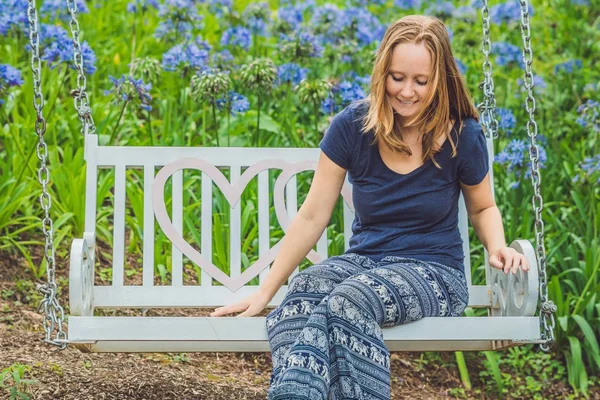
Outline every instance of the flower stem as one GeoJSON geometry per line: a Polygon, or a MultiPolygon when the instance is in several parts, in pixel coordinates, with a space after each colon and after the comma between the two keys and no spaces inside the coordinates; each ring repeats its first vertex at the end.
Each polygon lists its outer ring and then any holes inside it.
{"type": "Polygon", "coordinates": [[[260,123],[261,103],[261,96],[259,92],[258,97],[258,103],[257,120],[257,124],[255,142],[255,146],[258,147],[259,147],[259,137],[260,123]]]}
{"type": "Polygon", "coordinates": [[[115,126],[108,142],[109,145],[113,143],[112,142],[116,135],[118,128],[120,124],[121,119],[124,113],[126,107],[129,101],[125,101],[122,108],[118,118],[117,124],[115,126]]]}
{"type": "Polygon", "coordinates": [[[215,133],[217,145],[217,147],[220,147],[219,140],[219,134],[217,122],[216,113],[216,106],[214,102],[212,102],[211,107],[212,108],[213,120],[215,128],[215,133]]]}

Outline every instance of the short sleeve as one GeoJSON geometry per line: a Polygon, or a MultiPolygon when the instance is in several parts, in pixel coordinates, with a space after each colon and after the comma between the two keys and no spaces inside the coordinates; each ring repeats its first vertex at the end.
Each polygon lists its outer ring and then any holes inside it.
{"type": "Polygon", "coordinates": [[[463,184],[471,186],[481,182],[488,172],[489,168],[489,159],[487,147],[487,141],[481,125],[474,119],[465,123],[464,129],[459,138],[459,142],[458,155],[459,159],[458,168],[459,168],[458,175],[459,179],[463,184]]]}
{"type": "Polygon", "coordinates": [[[332,121],[319,145],[320,149],[333,161],[341,167],[347,170],[351,167],[354,155],[357,153],[356,147],[358,140],[357,128],[355,123],[353,123],[353,111],[347,107],[336,115],[332,121]]]}

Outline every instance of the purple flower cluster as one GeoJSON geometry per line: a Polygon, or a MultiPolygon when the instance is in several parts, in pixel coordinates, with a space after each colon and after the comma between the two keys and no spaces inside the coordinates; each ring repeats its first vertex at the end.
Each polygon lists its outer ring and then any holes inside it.
{"type": "MultiPolygon", "coordinates": [[[[533,77],[533,89],[535,93],[537,87],[537,92],[542,93],[543,93],[546,88],[547,88],[547,84],[541,76],[535,75],[533,77]]],[[[523,79],[519,78],[517,82],[522,92],[527,90],[524,85],[525,83],[523,79]]],[[[516,98],[519,95],[515,95],[516,98]]]]}
{"type": "MultiPolygon", "coordinates": [[[[72,69],[76,69],[73,60],[73,43],[67,31],[60,26],[43,24],[42,23],[40,36],[41,40],[40,47],[41,59],[48,62],[49,68],[54,68],[61,63],[67,63],[72,69]]],[[[96,58],[95,54],[87,42],[82,42],[81,46],[83,61],[83,69],[86,74],[93,74],[96,70],[96,58]]],[[[27,46],[30,51],[30,46],[27,46]]]]}
{"type": "Polygon", "coordinates": [[[455,12],[455,8],[452,2],[448,1],[440,1],[433,4],[425,10],[425,14],[437,17],[443,19],[451,18],[455,12]]]}
{"type": "Polygon", "coordinates": [[[306,78],[307,73],[308,69],[300,67],[298,64],[292,63],[287,63],[278,67],[278,84],[289,83],[292,85],[297,85],[301,81],[306,78]]]}
{"type": "Polygon", "coordinates": [[[499,118],[499,128],[505,131],[508,137],[512,134],[512,130],[516,125],[516,119],[514,115],[510,109],[504,108],[497,108],[497,115],[499,118]]]}
{"type": "Polygon", "coordinates": [[[293,58],[302,57],[307,57],[318,58],[322,56],[323,52],[323,46],[320,42],[320,38],[300,29],[298,29],[290,35],[280,34],[280,47],[286,49],[291,49],[293,58]]]}
{"type": "Polygon", "coordinates": [[[592,157],[588,157],[584,158],[584,161],[579,163],[581,170],[571,181],[575,183],[579,183],[588,179],[592,178],[594,174],[597,174],[596,185],[600,184],[600,154],[596,154],[596,155],[592,157]]]}
{"type": "MultiPolygon", "coordinates": [[[[21,71],[7,64],[0,64],[0,97],[8,88],[16,86],[21,86],[24,82],[21,76],[21,71]]],[[[0,105],[4,104],[4,100],[0,98],[0,105]]]]}
{"type": "Polygon", "coordinates": [[[577,113],[581,114],[576,121],[579,125],[596,133],[600,133],[600,102],[589,99],[583,104],[577,108],[577,113]]]}
{"type": "Polygon", "coordinates": [[[421,8],[422,0],[394,0],[394,5],[404,10],[413,9],[417,9],[421,8]]]}
{"type": "Polygon", "coordinates": [[[220,44],[223,46],[227,46],[240,47],[245,50],[248,50],[252,44],[252,34],[250,30],[244,27],[237,26],[226,29],[223,33],[221,37],[220,44]]]}
{"type": "Polygon", "coordinates": [[[219,110],[223,110],[227,107],[232,116],[235,116],[240,113],[244,113],[249,110],[250,105],[249,100],[244,96],[234,91],[229,91],[226,98],[217,99],[216,104],[219,110]]]}
{"type": "Polygon", "coordinates": [[[27,32],[29,26],[26,12],[28,5],[28,0],[0,0],[0,35],[5,36],[14,29],[21,32],[27,32]]]}
{"type": "Polygon", "coordinates": [[[496,42],[492,44],[492,53],[497,55],[495,60],[497,64],[501,66],[505,66],[513,62],[518,64],[521,69],[524,69],[524,63],[522,58],[521,49],[515,45],[505,42],[496,42]]]}
{"type": "Polygon", "coordinates": [[[569,74],[573,72],[575,68],[576,69],[581,69],[582,67],[582,61],[578,59],[573,59],[556,65],[554,71],[555,74],[560,73],[558,72],[564,71],[569,74]]]}
{"type": "Polygon", "coordinates": [[[109,90],[104,91],[105,96],[110,95],[111,93],[115,95],[115,99],[117,103],[126,102],[130,102],[135,104],[147,111],[153,110],[150,104],[152,98],[149,92],[152,87],[151,83],[145,84],[143,83],[142,79],[137,80],[130,76],[123,74],[121,78],[117,79],[112,76],[108,76],[113,85],[113,87],[109,90]]]}
{"type": "Polygon", "coordinates": [[[217,16],[219,17],[223,17],[225,13],[231,13],[232,7],[232,0],[210,0],[209,3],[209,11],[213,13],[217,16]]]}
{"type": "Polygon", "coordinates": [[[159,9],[160,5],[159,0],[132,0],[127,5],[127,11],[131,13],[137,13],[138,11],[143,13],[147,11],[151,7],[155,9],[159,9]]]}
{"type": "MultiPolygon", "coordinates": [[[[44,0],[40,8],[40,17],[47,17],[52,20],[58,18],[64,21],[70,19],[70,15],[68,11],[66,2],[63,0],[44,0]]],[[[86,4],[84,0],[76,0],[75,3],[77,6],[77,13],[89,13],[89,9],[86,4]]],[[[21,11],[25,13],[26,8],[21,11]]]]}
{"type": "MultiPolygon", "coordinates": [[[[509,172],[514,171],[516,176],[520,180],[524,172],[524,178],[526,179],[530,177],[531,173],[531,161],[529,161],[528,151],[528,147],[524,140],[517,139],[513,139],[502,152],[496,155],[494,161],[499,164],[507,166],[507,171],[509,172]]],[[[538,145],[539,153],[539,167],[544,169],[547,158],[545,149],[542,145],[538,145]]],[[[511,190],[519,187],[520,182],[518,181],[511,186],[511,190]]]]}
{"type": "Polygon", "coordinates": [[[354,101],[362,99],[366,97],[363,85],[368,85],[371,77],[359,77],[354,74],[349,74],[342,78],[339,84],[333,86],[329,95],[325,98],[321,104],[321,111],[325,114],[332,114],[336,113],[354,101]]]}
{"type": "Polygon", "coordinates": [[[366,46],[374,42],[382,39],[386,29],[384,25],[370,12],[364,8],[348,8],[341,14],[341,26],[348,29],[354,36],[360,45],[366,46]]]}
{"type": "Polygon", "coordinates": [[[174,38],[179,39],[182,37],[189,39],[192,35],[193,28],[199,28],[203,18],[198,12],[196,4],[193,0],[166,0],[160,5],[159,10],[160,23],[155,33],[155,37],[160,38],[174,38]]]}
{"type": "MultiPolygon", "coordinates": [[[[515,22],[520,22],[521,18],[520,4],[519,1],[510,0],[510,1],[492,6],[490,9],[490,17],[492,22],[496,24],[508,23],[515,22]]],[[[534,13],[532,4],[528,4],[528,10],[530,17],[534,13]]]]}
{"type": "Polygon", "coordinates": [[[207,63],[211,46],[199,36],[197,36],[194,42],[176,45],[163,54],[162,59],[162,66],[165,71],[174,71],[178,69],[192,68],[197,70],[201,70],[207,68],[207,63]]]}

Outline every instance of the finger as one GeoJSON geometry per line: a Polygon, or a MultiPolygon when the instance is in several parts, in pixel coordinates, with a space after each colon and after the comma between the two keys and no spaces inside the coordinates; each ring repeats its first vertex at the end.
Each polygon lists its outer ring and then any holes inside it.
{"type": "Polygon", "coordinates": [[[504,253],[504,273],[507,274],[509,273],[513,262],[513,258],[512,254],[508,253],[504,253]]]}
{"type": "Polygon", "coordinates": [[[234,305],[225,306],[217,308],[214,312],[209,315],[211,316],[219,316],[226,315],[240,310],[243,308],[240,308],[238,304],[232,304],[234,305]]]}
{"type": "Polygon", "coordinates": [[[513,256],[512,268],[512,272],[515,276],[520,268],[518,267],[522,265],[522,256],[519,254],[514,250],[513,250],[515,254],[513,256]]]}
{"type": "Polygon", "coordinates": [[[523,256],[523,267],[524,271],[529,271],[529,262],[528,264],[527,259],[523,254],[522,258],[523,256]]]}
{"type": "Polygon", "coordinates": [[[492,255],[489,259],[489,264],[495,268],[500,269],[502,268],[502,264],[500,260],[494,255],[492,255]]]}

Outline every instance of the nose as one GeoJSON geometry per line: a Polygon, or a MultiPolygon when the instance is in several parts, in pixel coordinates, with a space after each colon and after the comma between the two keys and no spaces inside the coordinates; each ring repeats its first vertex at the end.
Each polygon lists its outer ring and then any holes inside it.
{"type": "Polygon", "coordinates": [[[413,98],[415,94],[415,90],[413,88],[410,84],[406,84],[404,85],[403,85],[400,91],[400,94],[406,99],[411,99],[413,98]]]}

